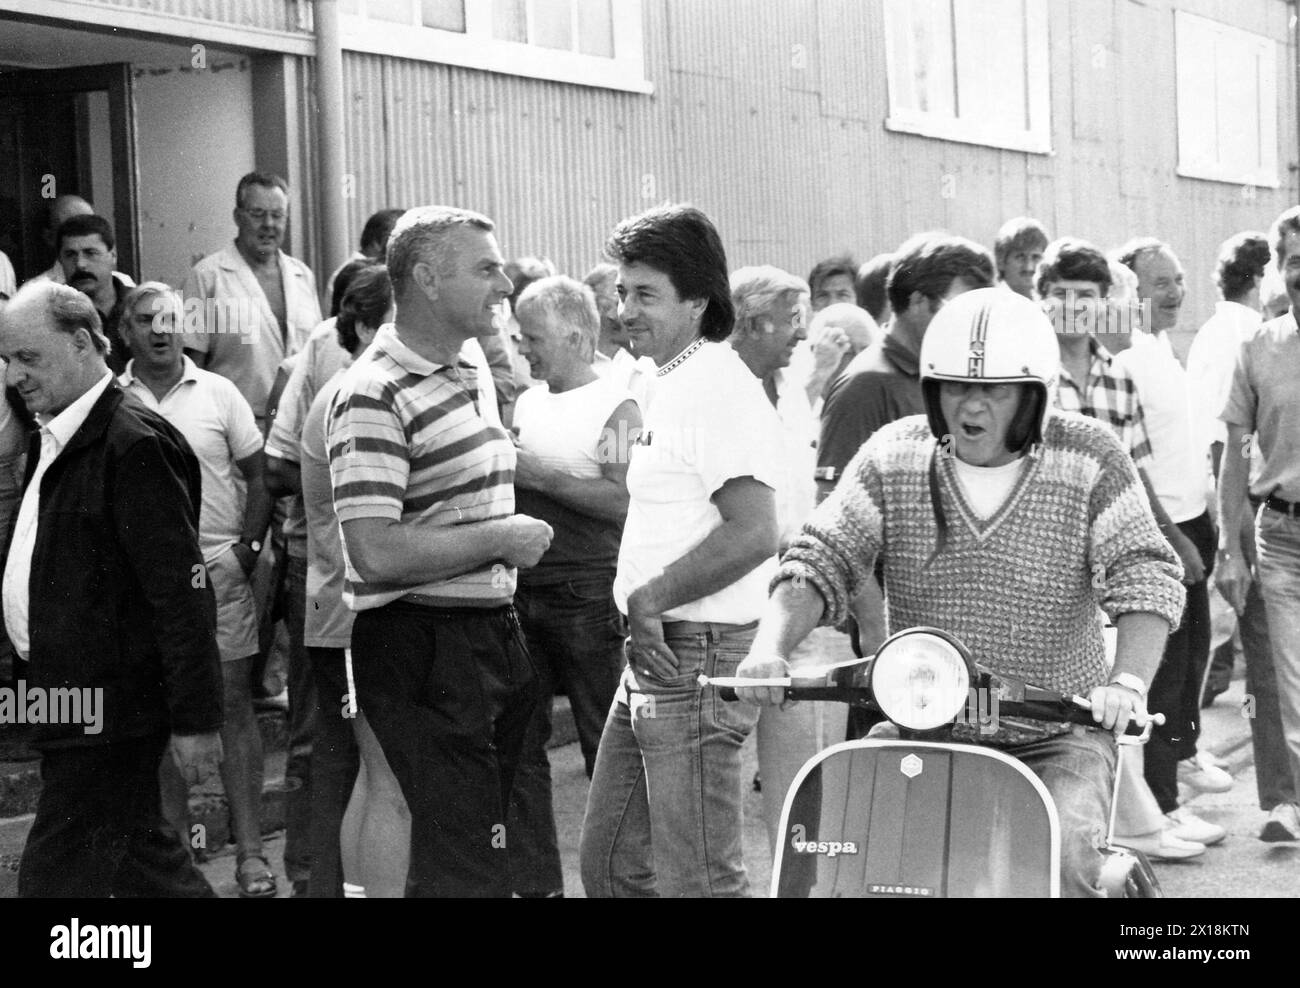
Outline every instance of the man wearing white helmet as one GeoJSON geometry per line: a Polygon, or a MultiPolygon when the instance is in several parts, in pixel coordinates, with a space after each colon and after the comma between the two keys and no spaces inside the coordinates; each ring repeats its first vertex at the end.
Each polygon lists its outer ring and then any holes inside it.
{"type": "MultiPolygon", "coordinates": [[[[1111,735],[1145,713],[1142,697],[1157,667],[1169,629],[1177,625],[1184,603],[1180,564],[1156,526],[1132,461],[1108,426],[1053,407],[1050,395],[1061,359],[1051,324],[1035,304],[1012,293],[985,288],[952,299],[934,318],[921,349],[920,372],[927,414],[905,417],[878,430],[852,460],[835,492],[821,505],[782,559],[757,636],[739,676],[786,676],[790,652],[815,626],[838,623],[879,556],[883,566],[889,630],[925,625],[941,627],[964,641],[979,661],[999,673],[1088,698],[1099,730],[1001,718],[996,735],[982,740],[1020,758],[1043,779],[1057,806],[1062,832],[1062,888],[1066,895],[1096,895],[1117,749],[1111,735]],[[1119,627],[1114,670],[1107,669],[1098,605],[1119,627]]],[[[738,691],[750,703],[780,703],[782,690],[759,687],[738,691]]]]}

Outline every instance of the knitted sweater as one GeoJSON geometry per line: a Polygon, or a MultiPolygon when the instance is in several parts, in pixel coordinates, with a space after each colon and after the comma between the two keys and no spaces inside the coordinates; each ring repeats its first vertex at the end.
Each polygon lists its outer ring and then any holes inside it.
{"type": "Polygon", "coordinates": [[[1130,611],[1155,613],[1177,627],[1185,599],[1180,562],[1159,531],[1132,462],[1108,426],[1080,415],[1052,410],[1045,427],[1045,442],[1027,463],[1003,505],[989,518],[981,521],[968,506],[949,456],[937,455],[938,487],[948,528],[944,548],[936,555],[937,527],[928,473],[937,445],[923,415],[904,418],[879,429],[854,457],[834,493],[818,508],[784,556],[773,584],[800,577],[818,590],[827,605],[821,623],[837,625],[880,553],[883,562],[889,630],[925,625],[941,628],[963,640],[977,661],[995,671],[1059,691],[1085,694],[1108,678],[1098,606],[1113,618],[1130,611]]]}

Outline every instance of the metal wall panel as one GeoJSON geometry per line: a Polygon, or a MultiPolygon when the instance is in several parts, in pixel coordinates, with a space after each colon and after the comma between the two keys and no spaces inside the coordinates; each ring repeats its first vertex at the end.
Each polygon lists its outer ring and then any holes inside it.
{"type": "Polygon", "coordinates": [[[244,26],[281,31],[296,31],[300,29],[299,16],[304,17],[310,26],[310,2],[304,5],[298,0],[81,0],[88,4],[212,21],[225,25],[244,26]]]}
{"type": "Polygon", "coordinates": [[[1053,153],[1036,155],[889,132],[882,5],[851,0],[644,0],[647,74],[657,89],[649,97],[345,52],[349,171],[357,180],[349,218],[354,239],[369,212],[379,207],[443,201],[483,210],[497,220],[504,252],[548,254],[566,271],[580,274],[598,257],[604,238],[617,219],[665,199],[695,202],[715,216],[733,264],[774,263],[804,275],[817,258],[848,249],[864,259],[920,230],[942,227],[989,244],[1004,218],[1027,213],[1041,217],[1052,235],[1079,234],[1107,249],[1138,233],[1159,235],[1176,246],[1188,271],[1188,323],[1208,318],[1215,296],[1209,281],[1217,244],[1238,229],[1263,226],[1296,197],[1294,52],[1289,43],[1288,6],[1279,0],[1232,3],[1192,0],[1178,6],[1277,38],[1281,190],[1254,190],[1178,177],[1172,0],[1088,0],[1049,4],[1053,153]]]}

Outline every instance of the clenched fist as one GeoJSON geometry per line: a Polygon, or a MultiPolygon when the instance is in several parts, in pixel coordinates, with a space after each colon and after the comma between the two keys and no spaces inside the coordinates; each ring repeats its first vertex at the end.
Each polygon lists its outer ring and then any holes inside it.
{"type": "Polygon", "coordinates": [[[536,565],[549,547],[553,536],[553,528],[547,522],[525,515],[517,514],[509,517],[506,521],[509,528],[504,541],[503,561],[511,566],[522,568],[530,568],[536,565]]]}

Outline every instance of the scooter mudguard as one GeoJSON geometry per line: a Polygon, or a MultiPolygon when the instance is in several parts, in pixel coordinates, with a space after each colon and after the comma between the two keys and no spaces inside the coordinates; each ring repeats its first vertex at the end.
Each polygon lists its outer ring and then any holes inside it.
{"type": "Polygon", "coordinates": [[[771,894],[775,897],[810,898],[835,897],[1056,897],[1059,893],[1060,835],[1056,809],[1043,783],[1024,764],[996,749],[968,745],[868,739],[832,745],[804,764],[787,794],[782,815],[783,836],[774,862],[771,894]]]}

